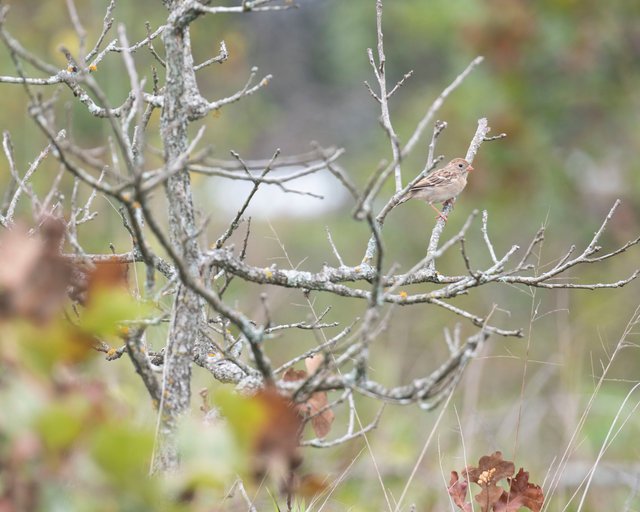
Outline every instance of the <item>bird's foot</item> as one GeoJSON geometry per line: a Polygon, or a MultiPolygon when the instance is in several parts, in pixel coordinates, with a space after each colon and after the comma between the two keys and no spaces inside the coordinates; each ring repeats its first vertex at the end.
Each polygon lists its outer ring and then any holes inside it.
{"type": "Polygon", "coordinates": [[[436,207],[431,204],[430,205],[438,214],[435,218],[436,220],[439,219],[445,220],[444,221],[446,225],[447,219],[447,215],[438,210],[436,207]]]}

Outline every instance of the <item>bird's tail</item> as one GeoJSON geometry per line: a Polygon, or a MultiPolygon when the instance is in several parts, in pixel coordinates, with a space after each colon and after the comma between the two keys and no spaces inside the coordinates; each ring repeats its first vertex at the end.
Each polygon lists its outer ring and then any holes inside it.
{"type": "Polygon", "coordinates": [[[412,196],[409,194],[407,194],[399,200],[398,201],[395,206],[397,206],[404,203],[410,199],[411,199],[412,196]]]}

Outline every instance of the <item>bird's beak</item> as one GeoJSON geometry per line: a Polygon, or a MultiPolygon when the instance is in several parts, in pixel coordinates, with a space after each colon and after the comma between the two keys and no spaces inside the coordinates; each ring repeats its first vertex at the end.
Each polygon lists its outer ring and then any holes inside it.
{"type": "Polygon", "coordinates": [[[470,164],[467,169],[467,171],[470,171],[474,170],[474,169],[470,164]]]}

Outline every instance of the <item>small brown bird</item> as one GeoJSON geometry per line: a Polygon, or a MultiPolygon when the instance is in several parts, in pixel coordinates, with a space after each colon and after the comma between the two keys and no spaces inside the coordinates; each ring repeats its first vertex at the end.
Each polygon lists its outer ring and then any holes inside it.
{"type": "Polygon", "coordinates": [[[416,183],[398,203],[401,204],[413,198],[419,199],[428,203],[438,214],[437,218],[441,218],[446,222],[447,216],[437,209],[432,203],[449,202],[461,192],[465,187],[467,183],[467,176],[469,171],[473,170],[471,164],[464,159],[460,158],[455,158],[444,167],[428,174],[426,178],[416,183]]]}

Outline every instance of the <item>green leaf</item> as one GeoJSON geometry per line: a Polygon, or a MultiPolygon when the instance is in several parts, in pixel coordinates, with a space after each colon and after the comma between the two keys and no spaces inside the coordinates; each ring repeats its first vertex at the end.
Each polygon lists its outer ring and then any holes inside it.
{"type": "Polygon", "coordinates": [[[141,302],[132,297],[128,291],[120,287],[100,287],[92,296],[81,316],[81,326],[84,331],[102,337],[118,334],[120,325],[124,322],[137,319],[149,313],[153,307],[149,304],[141,302]]]}
{"type": "Polygon", "coordinates": [[[21,361],[27,365],[34,372],[49,377],[52,367],[58,363],[76,363],[89,357],[95,353],[92,349],[94,340],[64,318],[60,317],[55,319],[45,326],[37,326],[25,321],[19,321],[15,323],[15,331],[18,341],[16,345],[20,355],[21,361]]]}
{"type": "Polygon", "coordinates": [[[48,450],[59,452],[63,451],[71,447],[77,441],[81,434],[90,413],[90,405],[82,396],[74,395],[67,400],[60,402],[53,403],[44,409],[37,417],[34,422],[34,426],[48,450]]]}
{"type": "Polygon", "coordinates": [[[213,396],[214,403],[219,406],[223,415],[229,423],[241,446],[249,449],[253,446],[259,426],[263,424],[269,412],[264,407],[259,401],[249,399],[225,389],[220,389],[213,396]]]}
{"type": "Polygon", "coordinates": [[[154,442],[154,438],[152,432],[135,428],[131,425],[125,424],[107,424],[98,427],[91,440],[91,452],[95,461],[99,464],[108,476],[121,483],[135,485],[141,479],[147,479],[154,442]]]}

